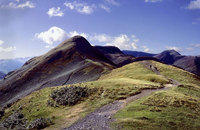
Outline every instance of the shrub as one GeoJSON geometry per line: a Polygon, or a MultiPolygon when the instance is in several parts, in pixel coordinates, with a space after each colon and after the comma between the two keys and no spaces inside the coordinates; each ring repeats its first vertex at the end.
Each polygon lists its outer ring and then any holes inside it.
{"type": "Polygon", "coordinates": [[[47,127],[52,124],[52,121],[50,119],[46,118],[40,118],[36,119],[29,124],[28,129],[42,129],[47,127]]]}
{"type": "Polygon", "coordinates": [[[2,129],[3,130],[9,129],[10,130],[10,129],[19,130],[34,129],[42,129],[47,127],[52,124],[52,121],[50,119],[44,118],[40,118],[36,119],[33,121],[29,123],[26,119],[22,113],[18,112],[15,112],[7,118],[1,123],[0,124],[0,130],[2,129]]]}
{"type": "Polygon", "coordinates": [[[9,129],[23,130],[26,129],[27,123],[28,123],[24,117],[25,116],[21,113],[19,112],[15,112],[7,118],[1,123],[2,127],[9,129]]]}
{"type": "Polygon", "coordinates": [[[5,113],[3,108],[0,108],[0,120],[2,116],[3,118],[4,114],[5,113]]]}
{"type": "Polygon", "coordinates": [[[74,86],[70,87],[67,87],[56,90],[53,91],[50,96],[51,100],[48,100],[48,104],[49,106],[64,105],[74,105],[83,98],[86,97],[88,97],[89,93],[89,89],[85,87],[79,87],[74,86]]]}

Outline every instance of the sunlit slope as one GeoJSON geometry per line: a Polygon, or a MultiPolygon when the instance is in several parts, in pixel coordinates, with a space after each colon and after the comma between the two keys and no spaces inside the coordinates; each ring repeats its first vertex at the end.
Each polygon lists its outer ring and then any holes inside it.
{"type": "MultiPolygon", "coordinates": [[[[149,69],[145,67],[142,62],[138,62],[132,63],[117,69],[113,70],[109,73],[101,76],[97,81],[75,84],[75,86],[87,87],[94,90],[90,96],[84,100],[73,106],[65,106],[51,107],[47,105],[47,101],[49,100],[49,96],[53,90],[61,88],[67,86],[59,86],[50,88],[46,88],[35,92],[23,98],[7,109],[4,118],[8,117],[12,112],[12,111],[18,109],[20,105],[22,108],[21,112],[22,112],[28,120],[33,120],[40,117],[47,117],[53,120],[54,124],[45,129],[57,129],[64,128],[70,125],[74,122],[83,117],[87,114],[104,105],[119,99],[123,99],[130,96],[134,95],[138,93],[143,89],[152,88],[162,88],[165,84],[169,84],[170,82],[168,78],[177,80],[183,84],[185,84],[173,89],[170,89],[164,92],[159,92],[144,99],[132,103],[125,108],[116,115],[117,119],[117,124],[120,124],[120,127],[124,127],[128,129],[136,128],[135,125],[142,128],[159,128],[162,122],[157,122],[160,118],[165,119],[170,119],[170,122],[179,122],[178,115],[182,115],[182,111],[187,114],[192,114],[193,110],[185,106],[180,106],[180,109],[178,109],[172,105],[174,101],[184,99],[186,99],[185,103],[191,98],[193,102],[198,103],[197,99],[200,97],[197,91],[200,93],[199,82],[198,78],[191,74],[187,72],[180,69],[156,62],[151,61],[158,69],[162,75],[158,75],[149,69]],[[155,106],[154,102],[162,102],[166,100],[170,102],[164,106],[166,107],[155,106]],[[174,74],[169,72],[176,72],[183,78],[172,75],[174,74]],[[188,78],[187,82],[181,79],[189,77],[188,78]],[[155,97],[155,101],[151,99],[155,97]],[[192,87],[187,85],[192,84],[192,87]],[[164,74],[167,78],[163,77],[164,74]],[[145,126],[146,123],[149,127],[145,126]],[[181,98],[185,96],[187,98],[181,98]],[[142,117],[147,117],[147,119],[142,117]],[[177,118],[172,117],[176,116],[177,118]],[[133,115],[135,116],[128,116],[133,115]]],[[[196,115],[195,118],[189,116],[185,116],[185,119],[193,121],[198,123],[200,117],[196,115]]],[[[195,114],[199,114],[198,112],[195,114]]]]}
{"type": "Polygon", "coordinates": [[[155,93],[148,97],[143,98],[135,102],[131,103],[122,110],[118,112],[115,116],[118,119],[113,123],[113,127],[117,128],[121,128],[129,130],[136,129],[144,129],[148,130],[163,129],[175,130],[173,129],[184,130],[190,130],[188,129],[196,130],[200,129],[200,81],[198,77],[190,73],[177,68],[172,66],[170,66],[156,62],[152,62],[153,65],[157,67],[161,74],[171,79],[173,79],[183,84],[171,89],[164,91],[160,91],[155,93]]]}

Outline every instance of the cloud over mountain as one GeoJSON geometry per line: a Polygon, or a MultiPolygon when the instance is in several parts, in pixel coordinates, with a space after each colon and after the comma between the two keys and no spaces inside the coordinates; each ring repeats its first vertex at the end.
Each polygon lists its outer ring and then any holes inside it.
{"type": "MultiPolygon", "coordinates": [[[[74,31],[68,31],[68,32],[58,27],[54,26],[45,31],[38,33],[36,33],[35,36],[36,38],[43,41],[43,42],[49,44],[44,47],[47,48],[52,48],[54,43],[59,42],[60,42],[65,39],[71,37],[78,35],[82,36],[88,39],[93,44],[107,45],[111,46],[115,46],[123,50],[134,50],[139,48],[137,44],[139,40],[135,35],[121,34],[120,34],[116,36],[112,36],[105,34],[89,33],[74,31]]],[[[151,51],[145,46],[145,48],[141,47],[141,48],[145,49],[146,53],[147,52],[151,51]]]]}
{"type": "Polygon", "coordinates": [[[54,26],[50,28],[46,31],[40,33],[36,33],[35,36],[37,38],[48,44],[52,45],[54,42],[60,42],[65,39],[67,35],[65,31],[62,29],[58,27],[54,26]]]}

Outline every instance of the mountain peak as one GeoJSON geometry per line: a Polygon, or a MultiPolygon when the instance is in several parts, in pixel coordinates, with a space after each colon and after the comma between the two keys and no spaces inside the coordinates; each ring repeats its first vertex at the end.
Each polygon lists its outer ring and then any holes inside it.
{"type": "Polygon", "coordinates": [[[167,52],[171,55],[177,55],[175,56],[180,55],[181,55],[179,52],[173,49],[172,50],[168,50],[161,52],[163,53],[167,52]]]}
{"type": "Polygon", "coordinates": [[[84,37],[80,36],[75,36],[63,42],[45,54],[31,59],[27,62],[19,69],[6,76],[4,80],[0,80],[0,97],[2,97],[0,100],[0,106],[3,106],[9,103],[11,103],[24,96],[36,90],[47,87],[63,85],[66,84],[77,83],[85,81],[89,81],[96,80],[103,73],[107,70],[111,70],[111,69],[115,68],[115,64],[106,57],[94,47],[90,45],[90,44],[84,37]],[[5,95],[9,93],[6,97],[5,95]]]}
{"type": "Polygon", "coordinates": [[[83,36],[77,35],[75,36],[70,38],[62,42],[60,45],[65,45],[71,43],[73,43],[75,46],[85,44],[90,45],[90,44],[83,36]]]}
{"type": "Polygon", "coordinates": [[[167,50],[165,51],[164,51],[157,55],[155,57],[161,61],[167,64],[172,64],[177,60],[183,57],[181,54],[174,50],[167,50]]]}

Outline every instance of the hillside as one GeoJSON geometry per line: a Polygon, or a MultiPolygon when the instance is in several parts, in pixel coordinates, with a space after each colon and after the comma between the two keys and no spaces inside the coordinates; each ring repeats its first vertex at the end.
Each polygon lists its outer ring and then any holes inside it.
{"type": "Polygon", "coordinates": [[[200,108],[199,103],[200,105],[200,80],[197,76],[178,68],[160,63],[159,62],[146,60],[132,63],[117,69],[112,70],[110,73],[102,75],[97,81],[55,87],[42,89],[31,94],[18,101],[9,108],[6,109],[4,119],[10,115],[12,111],[17,109],[21,111],[27,119],[31,121],[41,117],[46,118],[51,118],[54,123],[45,129],[62,129],[60,128],[72,129],[78,126],[90,128],[107,128],[101,123],[108,120],[108,124],[103,124],[114,129],[162,129],[189,129],[200,129],[200,114],[199,112],[200,108]],[[88,88],[93,91],[88,97],[83,99],[73,106],[65,106],[59,105],[55,107],[48,106],[47,103],[50,98],[52,91],[63,88],[74,86],[79,86],[88,88]],[[139,93],[143,94],[144,89],[157,90],[151,93],[147,96],[141,97],[139,99],[128,101],[124,100],[128,97],[133,97],[139,93]],[[115,110],[115,112],[110,114],[110,116],[103,115],[109,112],[103,110],[115,110]],[[95,117],[92,122],[87,122],[88,118],[86,117],[95,117]],[[116,103],[120,102],[119,106],[115,106],[116,103]],[[111,103],[117,100],[120,100],[115,103],[111,103]],[[103,108],[105,104],[109,104],[103,108]],[[97,112],[99,116],[95,116],[97,112]],[[81,125],[85,122],[84,126],[81,125]],[[88,114],[92,112],[92,115],[88,114]],[[125,104],[122,102],[126,101],[125,104]]]}
{"type": "Polygon", "coordinates": [[[96,48],[102,53],[110,60],[114,63],[119,67],[121,67],[122,66],[133,62],[135,58],[132,56],[124,54],[119,48],[112,46],[95,46],[95,48],[96,48]]]}
{"type": "Polygon", "coordinates": [[[186,56],[182,55],[174,50],[166,50],[168,51],[164,51],[161,53],[154,56],[162,62],[166,64],[174,65],[175,66],[183,69],[187,71],[195,74],[199,76],[200,76],[200,57],[198,56],[186,56]]]}
{"type": "Polygon", "coordinates": [[[32,58],[28,61],[19,69],[13,72],[8,74],[4,79],[5,80],[0,81],[0,106],[3,106],[7,104],[11,103],[24,96],[36,90],[47,87],[62,85],[96,80],[102,73],[107,72],[116,66],[102,54],[96,48],[92,47],[86,39],[80,36],[76,36],[72,38],[65,41],[55,48],[51,50],[47,53],[41,56],[32,58]]]}
{"type": "Polygon", "coordinates": [[[123,53],[127,55],[130,55],[136,57],[154,57],[158,59],[158,61],[160,61],[166,64],[172,65],[183,69],[187,71],[197,75],[200,76],[200,56],[188,56],[182,55],[176,51],[174,50],[167,50],[162,52],[158,54],[145,53],[145,52],[132,51],[124,50],[123,53]]]}

